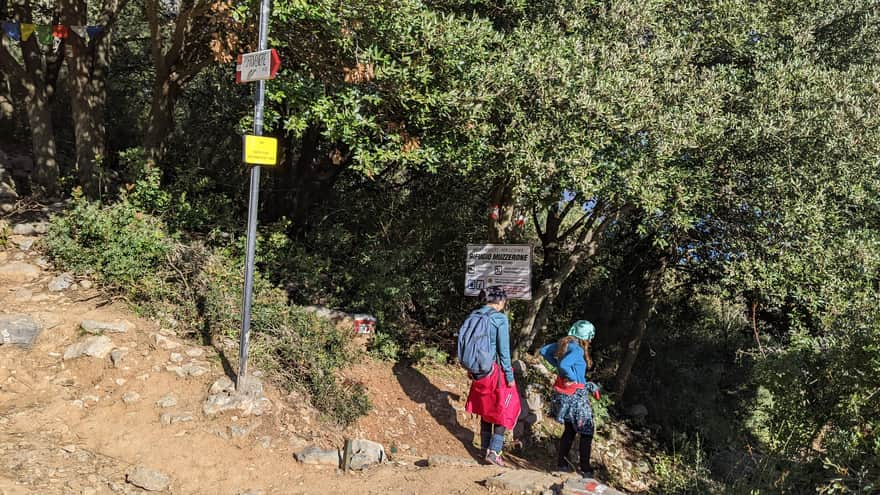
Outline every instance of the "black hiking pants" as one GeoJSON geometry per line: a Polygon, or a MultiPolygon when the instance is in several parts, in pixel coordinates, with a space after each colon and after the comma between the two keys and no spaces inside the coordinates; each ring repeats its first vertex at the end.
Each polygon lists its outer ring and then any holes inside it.
{"type": "MultiPolygon", "coordinates": [[[[577,431],[574,424],[570,422],[565,422],[565,429],[560,441],[558,453],[558,466],[561,468],[568,468],[571,464],[568,459],[568,456],[574,441],[577,431]]],[[[590,461],[593,437],[593,435],[585,435],[581,434],[579,445],[579,463],[580,471],[587,474],[593,473],[590,467],[590,461]]]]}

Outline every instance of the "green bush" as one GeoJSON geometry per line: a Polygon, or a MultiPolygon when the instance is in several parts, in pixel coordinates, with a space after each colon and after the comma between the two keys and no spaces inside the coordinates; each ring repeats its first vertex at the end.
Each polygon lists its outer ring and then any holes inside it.
{"type": "Polygon", "coordinates": [[[148,297],[151,288],[159,284],[168,254],[173,244],[174,240],[160,220],[139,211],[126,200],[107,206],[85,200],[77,195],[74,200],[73,208],[64,215],[52,217],[45,243],[49,254],[62,268],[79,273],[91,273],[99,280],[112,287],[140,297],[148,297]]]}
{"type": "MultiPolygon", "coordinates": [[[[52,219],[46,245],[51,256],[63,267],[81,273],[92,273],[113,287],[133,295],[141,307],[154,314],[171,314],[190,329],[190,334],[212,341],[218,336],[238,342],[241,325],[241,306],[243,282],[243,259],[236,247],[209,249],[197,243],[186,245],[174,241],[163,221],[139,211],[131,201],[135,201],[142,207],[152,204],[160,210],[164,199],[152,193],[149,179],[139,193],[107,207],[77,198],[72,209],[65,214],[52,219]]],[[[255,277],[253,302],[251,309],[251,343],[249,359],[282,387],[288,389],[297,388],[311,395],[314,406],[342,425],[346,425],[368,412],[371,405],[361,384],[340,381],[337,372],[355,358],[347,335],[328,322],[289,304],[287,294],[257,273],[255,277]]]]}
{"type": "Polygon", "coordinates": [[[384,360],[395,362],[398,360],[400,350],[400,346],[394,336],[386,332],[377,332],[374,337],[370,345],[370,353],[375,357],[384,360]]]}
{"type": "Polygon", "coordinates": [[[417,343],[410,347],[408,355],[414,362],[420,365],[439,365],[446,364],[449,359],[449,354],[435,346],[422,343],[417,343]]]}

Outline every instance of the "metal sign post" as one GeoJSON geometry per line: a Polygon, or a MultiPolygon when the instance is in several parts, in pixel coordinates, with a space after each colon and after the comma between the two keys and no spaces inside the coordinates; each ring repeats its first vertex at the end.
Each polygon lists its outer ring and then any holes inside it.
{"type": "MultiPolygon", "coordinates": [[[[247,235],[245,275],[241,319],[242,324],[240,338],[240,367],[236,382],[236,390],[240,392],[247,376],[247,362],[254,272],[257,217],[260,177],[260,165],[251,166],[247,235]]],[[[265,90],[265,80],[257,80],[254,113],[254,135],[261,136],[263,129],[263,114],[265,90]]],[[[270,10],[270,0],[261,0],[259,23],[258,50],[266,50],[267,45],[270,10]]]]}

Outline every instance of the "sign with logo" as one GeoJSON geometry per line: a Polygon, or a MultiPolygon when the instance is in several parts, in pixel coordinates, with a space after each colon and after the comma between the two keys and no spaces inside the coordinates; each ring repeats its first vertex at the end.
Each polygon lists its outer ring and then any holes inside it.
{"type": "Polygon", "coordinates": [[[236,83],[244,83],[275,78],[280,67],[281,61],[275,49],[268,49],[239,55],[237,59],[236,68],[236,83]]]}
{"type": "Polygon", "coordinates": [[[532,249],[530,245],[508,244],[468,244],[467,249],[467,254],[465,284],[465,296],[478,296],[480,291],[492,286],[500,286],[506,290],[509,298],[532,300],[531,281],[532,249]]]}
{"type": "Polygon", "coordinates": [[[243,143],[243,161],[248,164],[257,165],[277,165],[277,151],[278,147],[277,138],[251,135],[245,135],[243,143]]]}

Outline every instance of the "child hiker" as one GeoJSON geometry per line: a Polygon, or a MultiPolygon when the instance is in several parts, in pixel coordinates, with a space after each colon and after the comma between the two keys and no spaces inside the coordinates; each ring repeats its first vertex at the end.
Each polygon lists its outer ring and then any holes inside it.
{"type": "Polygon", "coordinates": [[[501,457],[505,432],[513,428],[520,413],[520,398],[514,381],[509,342],[509,320],[502,312],[507,302],[507,292],[501,287],[494,286],[488,288],[481,298],[482,307],[472,312],[460,329],[458,340],[458,357],[472,381],[466,404],[466,411],[481,416],[481,447],[487,463],[505,467],[501,457]]]}
{"type": "Polygon", "coordinates": [[[593,476],[590,460],[594,428],[592,411],[589,400],[590,393],[599,400],[599,391],[597,386],[586,379],[588,370],[592,367],[592,360],[589,354],[589,345],[595,334],[594,325],[585,319],[574,323],[566,336],[557,342],[546,345],[540,349],[541,355],[559,371],[554,386],[554,395],[552,401],[552,411],[556,420],[564,425],[565,430],[560,440],[557,462],[559,471],[572,471],[572,465],[568,457],[576,435],[580,433],[579,454],[579,470],[586,479],[593,476]]]}

